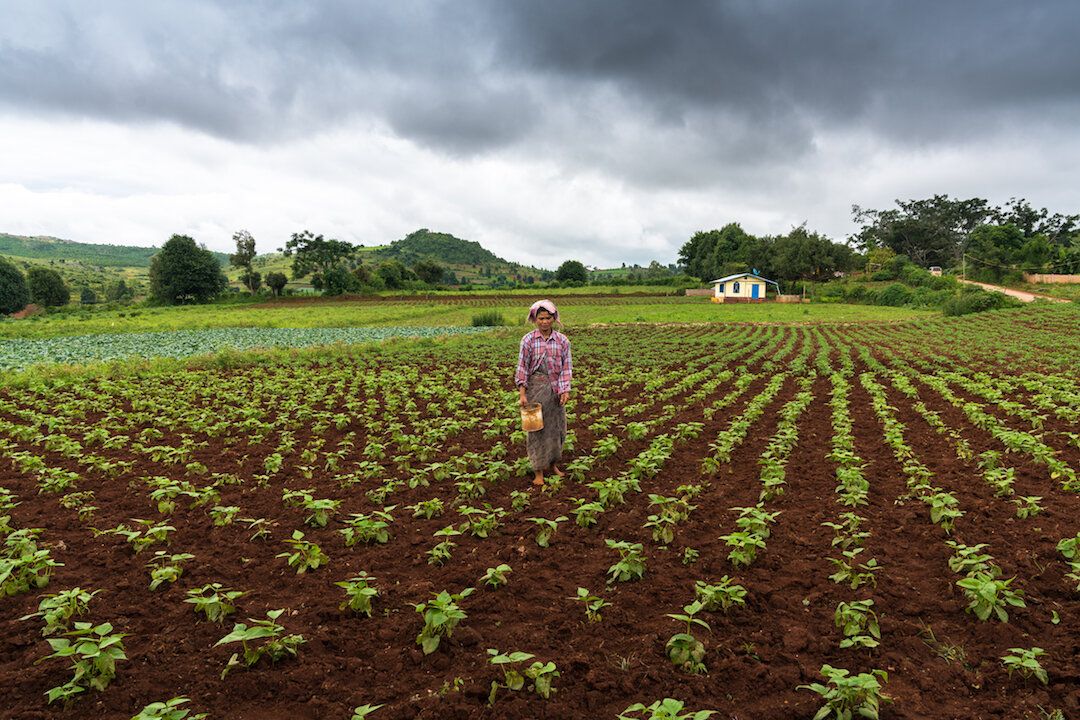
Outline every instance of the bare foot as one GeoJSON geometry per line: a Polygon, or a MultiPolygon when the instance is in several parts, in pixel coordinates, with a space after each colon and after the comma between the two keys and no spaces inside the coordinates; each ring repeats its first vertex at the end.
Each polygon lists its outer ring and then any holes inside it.
{"type": "Polygon", "coordinates": [[[565,473],[558,468],[557,465],[552,465],[552,469],[554,473],[555,474],[560,477],[564,477],[565,473]]]}
{"type": "Polygon", "coordinates": [[[537,473],[533,480],[533,485],[538,486],[544,486],[544,481],[542,473],[537,473]]]}

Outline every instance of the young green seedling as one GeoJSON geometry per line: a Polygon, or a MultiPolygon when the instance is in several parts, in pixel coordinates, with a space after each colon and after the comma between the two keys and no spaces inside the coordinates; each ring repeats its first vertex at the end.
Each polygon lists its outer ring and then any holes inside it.
{"type": "Polygon", "coordinates": [[[821,669],[821,673],[827,681],[828,685],[818,683],[797,686],[801,689],[808,689],[819,694],[826,703],[816,714],[813,720],[822,720],[831,715],[839,720],[848,720],[855,715],[876,720],[879,716],[879,710],[881,702],[893,702],[890,697],[881,693],[881,681],[888,681],[888,676],[885,671],[876,669],[868,673],[861,673],[852,677],[848,670],[824,664],[821,669]]]}
{"type": "Polygon", "coordinates": [[[716,584],[709,584],[700,580],[696,581],[694,589],[696,598],[705,611],[720,611],[727,613],[730,608],[737,606],[745,606],[746,589],[735,582],[725,574],[716,584]]]}
{"type": "Polygon", "coordinates": [[[329,562],[329,558],[316,543],[304,539],[304,533],[299,530],[294,530],[292,538],[284,541],[293,547],[293,552],[281,552],[275,557],[286,558],[289,566],[296,569],[297,574],[303,574],[310,569],[317,569],[329,562]]]}
{"type": "Polygon", "coordinates": [[[576,596],[569,599],[578,601],[583,604],[588,622],[601,622],[602,618],[600,611],[604,608],[613,604],[597,596],[591,595],[587,589],[579,587],[576,592],[576,596]]]}
{"type": "MultiPolygon", "coordinates": [[[[214,647],[230,643],[241,642],[243,649],[243,662],[248,668],[257,663],[263,655],[269,655],[271,663],[275,663],[286,655],[296,656],[298,647],[306,641],[300,634],[293,634],[282,636],[285,627],[277,623],[277,619],[284,613],[284,609],[267,611],[267,620],[249,619],[251,626],[241,623],[236,623],[233,630],[217,642],[214,647]],[[261,644],[256,646],[255,641],[266,640],[261,644]]],[[[240,664],[239,653],[233,653],[221,675],[222,679],[235,667],[240,664]]]]}
{"type": "Polygon", "coordinates": [[[483,582],[493,588],[497,588],[507,583],[506,575],[513,571],[509,565],[504,563],[492,568],[488,568],[484,575],[480,577],[480,582],[483,582]]]}
{"type": "Polygon", "coordinates": [[[156,551],[154,559],[146,565],[151,568],[151,576],[150,589],[155,590],[164,582],[173,583],[183,574],[183,564],[196,556],[188,553],[181,553],[169,555],[164,551],[156,551]]]}
{"type": "Polygon", "coordinates": [[[347,607],[356,613],[365,615],[369,617],[372,615],[372,600],[378,596],[378,590],[367,583],[376,581],[374,577],[361,570],[356,576],[345,581],[334,582],[344,590],[346,598],[339,607],[342,611],[347,607]]]}
{"type": "Polygon", "coordinates": [[[109,622],[94,626],[88,622],[74,622],[74,629],[65,633],[59,638],[47,638],[53,653],[36,662],[56,657],[74,659],[73,666],[74,676],[67,684],[49,689],[46,694],[50,704],[59,698],[69,704],[76,694],[89,689],[103,691],[115,675],[115,661],[127,659],[121,639],[128,635],[112,632],[113,627],[109,622]]]}
{"type": "Polygon", "coordinates": [[[27,620],[33,618],[42,618],[45,624],[42,630],[42,635],[52,635],[69,629],[69,622],[73,617],[82,615],[88,612],[88,602],[102,590],[87,592],[78,587],[69,590],[65,590],[54,594],[43,596],[39,603],[37,612],[24,616],[19,620],[27,620]]]}
{"type": "Polygon", "coordinates": [[[671,698],[665,698],[654,702],[647,706],[642,703],[636,703],[628,707],[617,716],[617,720],[706,720],[718,711],[704,710],[694,712],[681,713],[685,706],[684,702],[671,698]],[[650,713],[646,715],[642,715],[638,718],[633,718],[628,714],[633,712],[650,713]]]}
{"type": "Polygon", "coordinates": [[[1025,679],[1034,676],[1046,686],[1048,682],[1048,674],[1037,658],[1048,654],[1042,648],[1034,647],[1029,649],[1017,648],[1009,648],[1011,654],[1002,657],[1002,662],[1011,677],[1014,670],[1020,673],[1025,679]]]}
{"type": "Polygon", "coordinates": [[[837,627],[841,628],[846,638],[839,643],[841,648],[855,647],[870,648],[877,647],[881,636],[877,616],[871,608],[874,600],[857,600],[849,603],[842,602],[838,605],[834,615],[834,622],[837,627]]]}
{"type": "Polygon", "coordinates": [[[623,541],[616,542],[609,539],[604,541],[608,548],[618,550],[621,559],[609,567],[608,574],[612,576],[608,579],[609,584],[616,581],[623,582],[640,579],[644,574],[646,557],[642,556],[642,544],[623,541]]]}
{"type": "Polygon", "coordinates": [[[567,516],[560,516],[554,519],[538,518],[528,518],[528,520],[538,525],[538,531],[535,539],[537,544],[541,547],[548,547],[551,537],[557,532],[559,523],[567,520],[567,516]]]}
{"type": "Polygon", "coordinates": [[[188,590],[185,602],[193,604],[196,613],[202,612],[208,621],[215,622],[222,622],[227,615],[234,613],[236,609],[234,602],[241,597],[247,595],[249,591],[235,591],[225,587],[218,583],[212,583],[199,588],[188,590]]]}
{"type": "Polygon", "coordinates": [[[350,547],[358,543],[365,544],[379,543],[384,544],[390,539],[389,526],[393,521],[391,513],[397,506],[391,505],[367,514],[355,513],[350,514],[351,519],[345,521],[345,526],[337,531],[345,537],[345,546],[350,547]]]}
{"type": "Polygon", "coordinates": [[[425,655],[431,654],[437,650],[442,638],[451,636],[454,628],[468,615],[456,604],[473,592],[474,588],[467,588],[459,594],[451,594],[444,590],[438,593],[431,593],[436,596],[430,601],[413,605],[416,611],[423,617],[424,625],[416,641],[421,647],[425,655]]]}

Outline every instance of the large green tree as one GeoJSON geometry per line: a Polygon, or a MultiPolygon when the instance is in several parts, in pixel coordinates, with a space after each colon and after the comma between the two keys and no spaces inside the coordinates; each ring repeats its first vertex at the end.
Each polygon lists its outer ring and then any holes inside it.
{"type": "Polygon", "coordinates": [[[70,302],[70,291],[60,274],[54,269],[41,266],[32,266],[27,272],[27,282],[30,294],[30,302],[47,307],[58,307],[66,305],[70,302]]]}
{"type": "Polygon", "coordinates": [[[562,282],[571,281],[586,282],[588,278],[587,272],[584,266],[581,262],[574,260],[567,260],[560,265],[555,274],[555,280],[562,282]]]}
{"type": "Polygon", "coordinates": [[[444,267],[436,261],[428,259],[419,261],[414,264],[412,270],[422,281],[430,285],[434,285],[441,282],[444,274],[444,267]]]}
{"type": "Polygon", "coordinates": [[[292,268],[293,279],[299,279],[313,272],[322,276],[339,265],[356,251],[357,247],[350,243],[334,239],[326,239],[321,235],[315,235],[308,230],[293,234],[283,250],[284,255],[293,257],[292,268]]]}
{"type": "Polygon", "coordinates": [[[216,257],[209,250],[198,246],[192,237],[174,234],[164,245],[161,251],[152,257],[150,271],[150,295],[159,301],[171,304],[194,302],[205,302],[219,295],[227,287],[227,280],[216,257]]]}
{"type": "Polygon", "coordinates": [[[793,229],[789,234],[775,239],[775,272],[780,279],[791,281],[800,280],[810,280],[812,295],[814,290],[814,283],[826,281],[834,277],[839,272],[849,271],[854,266],[855,256],[852,250],[845,245],[835,243],[815,232],[810,234],[804,225],[793,229]]]}
{"type": "Polygon", "coordinates": [[[233,266],[241,270],[240,280],[253,296],[257,292],[261,283],[261,275],[252,268],[252,261],[256,255],[255,241],[252,235],[246,230],[240,230],[233,235],[233,239],[236,245],[236,252],[230,256],[230,261],[233,266]]]}
{"type": "Polygon", "coordinates": [[[275,297],[280,296],[281,291],[286,286],[288,279],[284,273],[278,272],[271,272],[267,274],[266,282],[273,292],[275,297]]]}
{"type": "Polygon", "coordinates": [[[30,301],[29,290],[25,276],[17,267],[4,258],[0,256],[0,314],[9,315],[21,311],[30,301]]]}

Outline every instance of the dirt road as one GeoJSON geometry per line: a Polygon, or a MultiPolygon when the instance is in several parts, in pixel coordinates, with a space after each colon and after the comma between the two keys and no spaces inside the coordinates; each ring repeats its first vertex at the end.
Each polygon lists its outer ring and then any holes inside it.
{"type": "Polygon", "coordinates": [[[1031,302],[1038,299],[1042,299],[1054,302],[1062,303],[1070,301],[1065,299],[1027,292],[978,282],[961,280],[966,284],[978,286],[986,290],[1000,292],[1018,299],[1024,302],[1031,302]]]}

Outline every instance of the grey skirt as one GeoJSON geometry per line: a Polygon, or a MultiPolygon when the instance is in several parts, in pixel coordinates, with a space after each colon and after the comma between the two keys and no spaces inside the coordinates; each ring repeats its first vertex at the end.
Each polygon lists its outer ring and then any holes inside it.
{"type": "Polygon", "coordinates": [[[562,452],[566,437],[566,416],[565,407],[561,405],[546,372],[541,370],[529,376],[526,387],[526,397],[528,402],[541,403],[544,426],[541,430],[527,433],[526,446],[528,458],[534,472],[542,472],[561,459],[562,452]]]}

